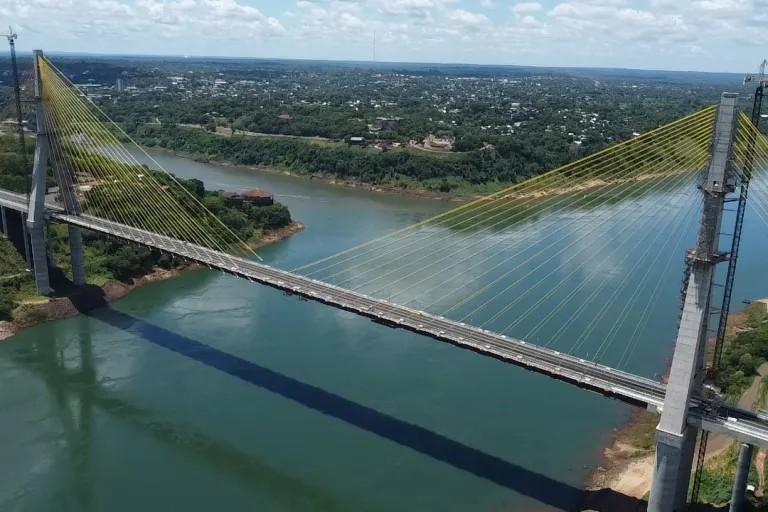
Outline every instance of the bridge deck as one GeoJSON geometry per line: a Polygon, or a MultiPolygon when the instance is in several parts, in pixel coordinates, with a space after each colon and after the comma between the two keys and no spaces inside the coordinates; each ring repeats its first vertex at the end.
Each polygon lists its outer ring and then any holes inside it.
{"type": "MultiPolygon", "coordinates": [[[[365,295],[253,261],[224,254],[220,252],[107,220],[85,215],[69,215],[53,205],[48,206],[48,215],[50,219],[153,247],[227,273],[364,316],[394,328],[402,328],[531,370],[568,383],[638,406],[642,406],[658,412],[663,406],[666,386],[652,380],[475,327],[365,295]]],[[[768,448],[768,421],[751,412],[724,406],[714,407],[694,398],[691,404],[690,423],[706,430],[728,434],[742,441],[768,448]]],[[[26,198],[22,195],[0,191],[0,205],[26,212],[26,198]]]]}

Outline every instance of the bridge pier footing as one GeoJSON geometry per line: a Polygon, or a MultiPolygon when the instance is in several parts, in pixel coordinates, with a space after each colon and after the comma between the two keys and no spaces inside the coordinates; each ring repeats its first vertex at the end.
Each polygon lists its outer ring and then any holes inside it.
{"type": "Polygon", "coordinates": [[[689,480],[694,457],[695,433],[689,428],[681,435],[657,430],[655,468],[651,494],[648,511],[682,512],[686,507],[689,480]]]}
{"type": "Polygon", "coordinates": [[[677,479],[677,484],[675,492],[674,509],[682,511],[686,509],[692,470],[695,458],[695,451],[698,434],[697,430],[689,426],[684,436],[677,479]]]}
{"type": "Polygon", "coordinates": [[[729,512],[740,512],[744,510],[746,488],[750,469],[753,451],[753,447],[748,444],[741,444],[732,494],[729,512]]]}
{"type": "Polygon", "coordinates": [[[69,226],[68,230],[70,251],[73,279],[73,283],[77,286],[82,286],[86,284],[86,277],[82,233],[79,227],[69,226]]]}

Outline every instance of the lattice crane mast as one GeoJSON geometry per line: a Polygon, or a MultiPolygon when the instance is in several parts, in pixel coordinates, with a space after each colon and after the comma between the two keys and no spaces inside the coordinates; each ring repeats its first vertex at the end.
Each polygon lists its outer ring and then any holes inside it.
{"type": "MultiPolygon", "coordinates": [[[[9,25],[8,33],[1,35],[7,38],[9,44],[13,76],[14,97],[17,117],[18,138],[23,166],[26,168],[27,164],[26,147],[24,137],[24,116],[22,106],[20,84],[15,46],[15,41],[18,37],[15,31],[9,25]]],[[[28,182],[28,192],[31,185],[28,182]]]]}
{"type": "Polygon", "coordinates": [[[766,84],[768,84],[768,75],[766,75],[766,69],[768,66],[768,59],[764,59],[760,65],[759,70],[757,74],[747,74],[744,79],[744,84],[752,83],[756,83],[757,85],[754,97],[754,104],[752,114],[752,121],[755,126],[758,126],[760,121],[762,106],[762,101],[766,84]]]}

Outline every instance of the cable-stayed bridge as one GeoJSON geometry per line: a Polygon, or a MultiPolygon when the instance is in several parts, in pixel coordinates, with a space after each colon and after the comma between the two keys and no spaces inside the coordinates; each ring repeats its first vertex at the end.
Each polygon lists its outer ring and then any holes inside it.
{"type": "MultiPolygon", "coordinates": [[[[9,233],[5,209],[26,215],[24,250],[29,253],[39,291],[49,292],[45,227],[48,222],[68,224],[74,283],[85,283],[81,228],[151,247],[221,271],[483,354],[662,414],[657,475],[651,500],[652,510],[679,510],[686,497],[697,430],[724,433],[749,444],[768,448],[768,420],[703,397],[706,341],[720,332],[710,327],[712,312],[728,310],[713,293],[715,266],[721,262],[735,268],[738,235],[728,250],[721,250],[720,234],[727,203],[736,205],[736,221],[746,204],[748,183],[768,164],[768,142],[747,116],[738,116],[734,97],[725,95],[719,107],[711,107],[596,154],[374,240],[288,272],[250,259],[248,246],[173,176],[145,169],[121,143],[128,137],[70,83],[49,60],[37,53],[35,71],[37,142],[33,186],[29,196],[0,191],[5,233],[9,233]],[[617,367],[631,360],[639,343],[638,326],[624,338],[630,311],[637,308],[646,322],[664,283],[653,277],[653,269],[679,263],[678,248],[691,246],[683,285],[684,302],[669,385],[597,362],[613,343],[624,343],[617,367]],[[624,275],[598,271],[572,288],[567,276],[611,257],[627,263],[624,275]],[[46,176],[49,165],[60,188],[56,197],[46,199],[46,176]],[[549,347],[555,339],[573,338],[569,354],[549,347]],[[584,246],[585,234],[608,233],[604,240],[584,246]],[[575,322],[596,300],[599,305],[585,324],[575,322]],[[593,343],[593,357],[580,357],[580,348],[593,343]],[[556,330],[548,327],[560,316],[567,318],[556,330]],[[511,228],[523,226],[513,238],[505,235],[511,228]],[[641,300],[639,290],[649,291],[641,300]]],[[[755,200],[755,214],[766,220],[765,204],[755,200]]],[[[756,190],[765,185],[754,179],[756,190]]]]}

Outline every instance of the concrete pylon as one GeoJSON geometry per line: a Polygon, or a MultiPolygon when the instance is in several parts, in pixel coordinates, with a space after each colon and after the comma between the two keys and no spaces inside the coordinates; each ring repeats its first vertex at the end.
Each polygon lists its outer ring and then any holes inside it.
{"type": "Polygon", "coordinates": [[[753,447],[748,444],[741,444],[732,494],[729,512],[740,512],[744,510],[746,488],[752,459],[753,447]]]}
{"type": "Polygon", "coordinates": [[[36,120],[37,131],[32,184],[32,189],[29,199],[28,215],[26,225],[29,232],[29,240],[31,248],[32,264],[37,291],[42,295],[47,295],[51,292],[48,268],[47,243],[46,237],[45,200],[49,145],[48,137],[45,127],[45,114],[43,104],[39,61],[42,56],[42,51],[35,49],[34,56],[35,86],[36,120]]]}
{"type": "Polygon", "coordinates": [[[685,508],[694,453],[696,431],[687,425],[689,398],[700,391],[704,376],[704,358],[715,265],[724,259],[718,248],[725,198],[733,189],[732,159],[738,94],[723,93],[718,110],[711,159],[703,185],[704,197],[703,211],[696,249],[689,251],[688,257],[691,267],[662,414],[657,429],[655,470],[648,508],[648,512],[682,512],[685,508]]]}

